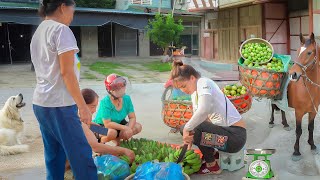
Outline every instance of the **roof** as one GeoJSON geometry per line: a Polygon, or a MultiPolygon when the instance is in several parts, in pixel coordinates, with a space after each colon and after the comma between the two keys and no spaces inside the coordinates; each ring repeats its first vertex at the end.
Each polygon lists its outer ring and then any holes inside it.
{"type": "MultiPolygon", "coordinates": [[[[145,12],[146,7],[139,6],[135,5],[131,5],[127,10],[110,9],[100,8],[92,8],[76,7],[76,12],[88,12],[103,13],[124,14],[144,15],[153,16],[158,12],[158,8],[148,8],[152,11],[149,13],[145,12]]],[[[4,2],[0,2],[0,9],[13,9],[20,10],[18,9],[29,10],[38,10],[39,6],[37,3],[24,3],[4,2]]],[[[176,15],[187,16],[199,16],[199,17],[204,14],[191,12],[180,10],[175,9],[174,12],[176,15]]],[[[173,9],[166,8],[162,8],[161,11],[163,13],[171,13],[173,9]]]]}
{"type": "MultiPolygon", "coordinates": [[[[143,12],[147,9],[146,8],[150,11],[150,14],[156,14],[158,12],[158,8],[148,7],[145,7],[136,5],[130,5],[127,11],[134,11],[143,12]]],[[[203,14],[204,13],[188,12],[190,11],[174,9],[174,13],[175,15],[190,16],[202,16],[203,14]]],[[[161,8],[161,13],[167,13],[165,14],[172,13],[172,9],[170,8],[161,8]]]]}
{"type": "MultiPolygon", "coordinates": [[[[92,8],[76,7],[76,11],[79,12],[89,12],[102,13],[106,13],[123,14],[127,14],[144,15],[148,15],[152,16],[155,14],[150,13],[146,13],[142,11],[126,10],[111,9],[97,8],[92,8]]],[[[18,9],[29,10],[38,10],[39,6],[37,3],[18,3],[4,2],[0,2],[0,9],[15,9],[20,10],[18,9]]]]}

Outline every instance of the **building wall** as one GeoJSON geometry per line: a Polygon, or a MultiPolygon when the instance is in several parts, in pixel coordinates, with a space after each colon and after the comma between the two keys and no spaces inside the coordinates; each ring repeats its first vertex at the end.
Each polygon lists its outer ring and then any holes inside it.
{"type": "Polygon", "coordinates": [[[252,35],[256,37],[262,37],[262,9],[261,4],[256,5],[237,7],[226,9],[220,10],[217,14],[210,12],[206,13],[205,26],[202,45],[211,47],[202,50],[201,56],[207,58],[212,57],[216,60],[233,63],[236,63],[239,57],[239,48],[240,42],[247,39],[252,35]],[[210,54],[210,48],[214,52],[210,54]]]}
{"type": "Polygon", "coordinates": [[[309,20],[308,9],[304,9],[306,10],[292,11],[290,11],[289,14],[290,34],[290,52],[291,56],[293,59],[297,57],[297,50],[300,46],[300,40],[299,35],[301,32],[304,36],[308,36],[309,32],[309,20]]]}
{"type": "MultiPolygon", "coordinates": [[[[318,25],[320,21],[320,14],[313,14],[313,31],[318,41],[319,39],[320,41],[320,26],[318,25]]],[[[318,0],[313,0],[313,9],[316,10],[320,10],[320,1],[318,0]]],[[[318,43],[320,43],[319,40],[318,43]]]]}
{"type": "MultiPolygon", "coordinates": [[[[116,9],[120,9],[124,10],[128,9],[129,6],[132,5],[132,0],[117,0],[116,3],[116,9]]],[[[150,0],[152,1],[151,5],[141,5],[139,6],[145,7],[149,7],[158,8],[159,6],[160,0],[150,0]]],[[[162,0],[162,6],[160,7],[165,8],[171,8],[171,0],[162,0]]]]}
{"type": "Polygon", "coordinates": [[[147,35],[146,31],[142,31],[144,32],[139,32],[139,56],[142,57],[146,57],[150,56],[149,45],[150,47],[150,41],[148,36],[147,35]]]}
{"type": "Polygon", "coordinates": [[[81,35],[82,53],[82,58],[94,58],[98,57],[98,36],[97,27],[81,27],[81,35]]]}

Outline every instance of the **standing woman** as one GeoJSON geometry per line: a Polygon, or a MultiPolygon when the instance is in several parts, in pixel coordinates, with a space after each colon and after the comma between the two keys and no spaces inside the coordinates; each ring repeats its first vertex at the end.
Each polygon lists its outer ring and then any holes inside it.
{"type": "Polygon", "coordinates": [[[71,167],[76,179],[81,179],[86,180],[93,179],[97,179],[97,171],[92,158],[92,151],[82,129],[81,121],[89,125],[91,121],[91,113],[82,96],[79,86],[80,64],[79,60],[76,55],[79,51],[74,35],[68,26],[72,22],[75,9],[75,4],[74,0],[43,0],[39,10],[40,14],[44,19],[38,27],[33,36],[30,47],[32,63],[34,64],[37,82],[33,98],[33,109],[36,117],[39,123],[44,145],[45,162],[47,171],[47,180],[58,180],[64,178],[64,173],[66,158],[70,161],[71,167]]]}
{"type": "Polygon", "coordinates": [[[203,77],[190,65],[185,65],[180,61],[175,61],[171,73],[171,78],[174,82],[174,86],[180,89],[184,92],[191,95],[194,113],[192,117],[181,130],[183,137],[184,144],[192,145],[192,142],[199,147],[203,155],[205,162],[200,169],[199,174],[220,174],[222,170],[220,168],[215,158],[215,149],[230,153],[236,153],[242,149],[246,142],[246,133],[245,124],[241,116],[232,103],[225,96],[215,82],[210,79],[203,77]]]}

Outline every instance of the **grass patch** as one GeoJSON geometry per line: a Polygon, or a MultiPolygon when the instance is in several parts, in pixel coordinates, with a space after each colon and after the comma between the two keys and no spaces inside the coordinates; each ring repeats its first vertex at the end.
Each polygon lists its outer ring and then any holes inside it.
{"type": "Polygon", "coordinates": [[[93,71],[95,71],[103,75],[108,75],[114,73],[115,73],[119,75],[128,77],[128,75],[123,72],[117,69],[126,68],[129,66],[118,63],[108,62],[96,62],[90,65],[89,64],[89,69],[93,71]]]}
{"type": "Polygon", "coordinates": [[[146,63],[142,65],[152,71],[162,72],[166,72],[171,71],[171,67],[172,67],[171,63],[164,63],[157,61],[153,61],[155,62],[146,63]]]}
{"type": "Polygon", "coordinates": [[[83,79],[98,79],[96,76],[87,72],[85,72],[81,75],[83,75],[83,79]]]}

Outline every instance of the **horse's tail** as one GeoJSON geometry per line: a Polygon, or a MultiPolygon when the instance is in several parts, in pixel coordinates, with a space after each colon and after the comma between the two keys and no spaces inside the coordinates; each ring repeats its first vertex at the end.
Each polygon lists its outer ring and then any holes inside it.
{"type": "Polygon", "coordinates": [[[8,146],[0,145],[0,155],[3,156],[7,155],[11,155],[27,152],[29,151],[29,146],[27,145],[20,145],[8,146]]]}

